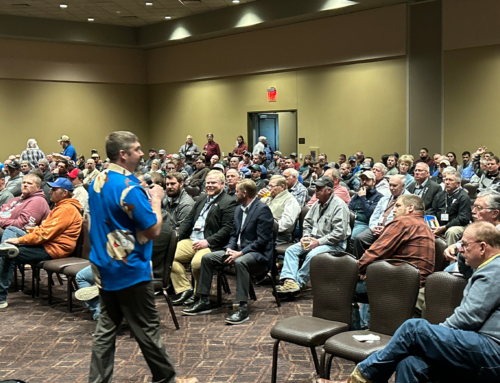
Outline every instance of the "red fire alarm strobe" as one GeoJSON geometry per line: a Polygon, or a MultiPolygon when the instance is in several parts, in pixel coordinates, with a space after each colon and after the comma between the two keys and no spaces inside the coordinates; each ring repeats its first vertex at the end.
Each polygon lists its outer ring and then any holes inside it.
{"type": "Polygon", "coordinates": [[[269,102],[276,102],[277,95],[277,91],[276,88],[272,87],[269,89],[267,89],[267,97],[269,102]]]}

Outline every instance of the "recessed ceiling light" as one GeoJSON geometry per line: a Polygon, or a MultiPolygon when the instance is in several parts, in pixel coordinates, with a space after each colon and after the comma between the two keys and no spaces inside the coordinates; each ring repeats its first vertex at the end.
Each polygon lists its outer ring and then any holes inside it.
{"type": "Polygon", "coordinates": [[[64,8],[62,9],[68,8],[68,5],[66,4],[60,4],[60,8],[64,8]]]}
{"type": "Polygon", "coordinates": [[[88,18],[89,23],[90,22],[92,22],[96,19],[92,18],[88,18]]]}
{"type": "Polygon", "coordinates": [[[232,0],[232,3],[237,4],[241,3],[240,2],[240,0],[232,0]]]}
{"type": "Polygon", "coordinates": [[[117,14],[120,14],[122,12],[120,11],[116,11],[117,14]]]}
{"type": "Polygon", "coordinates": [[[153,6],[153,2],[146,2],[145,5],[148,6],[153,6]]]}
{"type": "Polygon", "coordinates": [[[165,16],[165,19],[169,20],[173,17],[170,16],[165,16]]]}

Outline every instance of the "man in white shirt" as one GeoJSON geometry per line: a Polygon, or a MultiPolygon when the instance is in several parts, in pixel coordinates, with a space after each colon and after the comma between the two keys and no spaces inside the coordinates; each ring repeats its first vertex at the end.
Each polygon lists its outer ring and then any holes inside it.
{"type": "Polygon", "coordinates": [[[267,139],[265,136],[260,136],[258,140],[259,142],[254,146],[253,153],[251,154],[255,155],[265,151],[265,146],[267,139]]]}

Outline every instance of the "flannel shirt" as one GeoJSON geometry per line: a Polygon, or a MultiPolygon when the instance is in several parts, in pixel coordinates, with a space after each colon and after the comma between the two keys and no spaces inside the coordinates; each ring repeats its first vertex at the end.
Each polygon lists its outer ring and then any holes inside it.
{"type": "Polygon", "coordinates": [[[308,195],[308,191],[306,187],[304,187],[298,180],[295,185],[291,188],[289,190],[290,193],[294,196],[298,203],[300,207],[304,207],[306,204],[308,195]]]}

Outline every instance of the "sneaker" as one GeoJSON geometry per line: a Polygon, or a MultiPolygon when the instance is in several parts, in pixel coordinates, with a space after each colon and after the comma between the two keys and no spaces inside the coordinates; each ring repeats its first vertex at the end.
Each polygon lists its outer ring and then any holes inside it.
{"type": "Polygon", "coordinates": [[[300,286],[294,280],[288,279],[287,279],[282,286],[278,286],[276,289],[278,294],[286,294],[300,292],[300,286]]]}
{"type": "Polygon", "coordinates": [[[94,286],[85,287],[80,289],[75,292],[75,296],[77,300],[84,301],[88,301],[98,296],[99,296],[99,291],[98,287],[94,285],[94,286]]]}
{"type": "Polygon", "coordinates": [[[0,309],[2,309],[8,307],[8,304],[5,300],[4,302],[0,302],[0,309]]]}
{"type": "Polygon", "coordinates": [[[19,251],[18,247],[9,243],[3,243],[1,244],[0,245],[0,256],[8,256],[9,258],[13,258],[17,256],[19,252],[19,251]]]}

